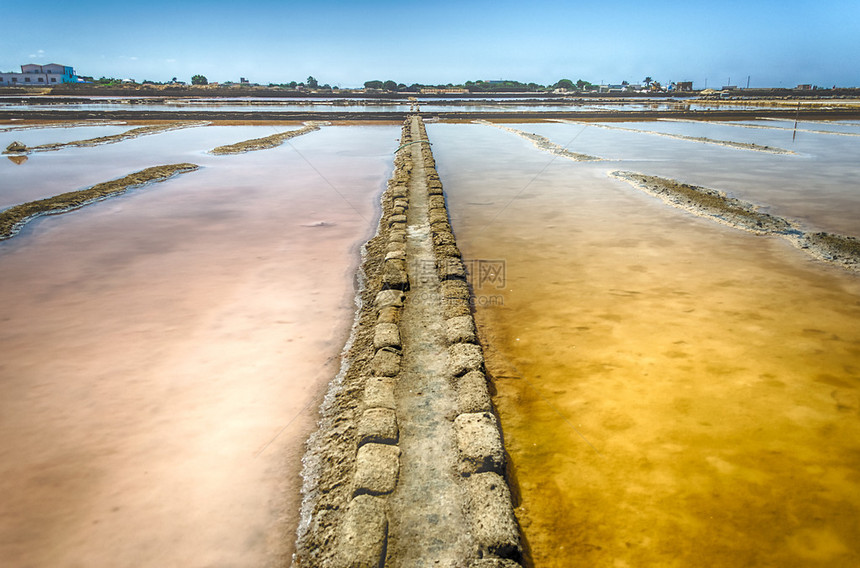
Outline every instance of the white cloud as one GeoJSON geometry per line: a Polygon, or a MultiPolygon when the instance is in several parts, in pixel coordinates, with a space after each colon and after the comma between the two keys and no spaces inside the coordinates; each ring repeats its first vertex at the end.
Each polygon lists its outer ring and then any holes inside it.
{"type": "Polygon", "coordinates": [[[36,53],[29,54],[29,56],[28,57],[32,59],[43,58],[45,57],[45,51],[41,49],[40,49],[35,52],[36,53]]]}

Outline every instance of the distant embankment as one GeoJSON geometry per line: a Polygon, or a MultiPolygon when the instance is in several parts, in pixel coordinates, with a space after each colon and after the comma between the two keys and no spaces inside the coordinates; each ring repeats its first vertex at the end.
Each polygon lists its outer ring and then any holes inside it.
{"type": "MultiPolygon", "coordinates": [[[[0,120],[28,120],[55,121],[92,119],[134,121],[176,121],[180,120],[246,122],[303,121],[313,120],[332,121],[372,121],[401,122],[414,113],[407,111],[353,111],[261,111],[143,110],[59,110],[32,107],[26,110],[0,110],[0,120]]],[[[648,121],[664,118],[707,120],[749,120],[757,118],[778,118],[787,120],[860,119],[860,108],[826,109],[795,109],[787,108],[773,109],[762,108],[754,110],[720,110],[686,111],[679,110],[649,111],[592,110],[584,111],[489,111],[471,112],[449,111],[418,114],[425,118],[435,117],[445,121],[469,121],[479,119],[483,120],[532,122],[548,119],[564,119],[582,121],[648,121]]]]}

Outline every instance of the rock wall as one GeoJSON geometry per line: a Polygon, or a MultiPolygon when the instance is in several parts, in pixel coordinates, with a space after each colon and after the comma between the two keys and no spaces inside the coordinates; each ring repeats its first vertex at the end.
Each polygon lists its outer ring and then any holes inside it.
{"type": "Polygon", "coordinates": [[[377,234],[365,245],[359,312],[341,372],[324,401],[319,431],[311,437],[304,463],[303,507],[293,566],[374,567],[403,565],[389,546],[389,530],[398,530],[398,511],[390,499],[401,477],[401,456],[397,388],[403,362],[402,313],[408,303],[407,294],[416,276],[407,239],[410,192],[426,190],[427,219],[422,219],[421,226],[429,225],[442,300],[436,311],[444,321],[443,340],[447,346],[444,378],[454,385],[457,412],[447,418],[453,421],[456,472],[451,472],[463,489],[455,493],[467,520],[468,552],[457,560],[456,566],[519,566],[524,552],[506,475],[505,453],[498,420],[493,410],[485,376],[484,361],[471,310],[472,299],[465,268],[450,225],[443,192],[422,120],[406,119],[392,177],[382,197],[382,213],[377,234]],[[416,185],[416,171],[425,178],[416,185]],[[414,163],[415,156],[420,154],[423,164],[414,163]],[[413,151],[414,144],[420,144],[421,152],[413,151]]]}

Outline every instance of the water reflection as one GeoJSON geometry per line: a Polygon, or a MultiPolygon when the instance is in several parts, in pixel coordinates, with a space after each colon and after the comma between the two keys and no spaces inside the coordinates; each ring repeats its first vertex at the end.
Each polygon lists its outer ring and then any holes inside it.
{"type": "Polygon", "coordinates": [[[25,163],[28,159],[29,158],[25,155],[10,155],[6,157],[13,163],[17,165],[21,165],[25,163]]]}
{"type": "MultiPolygon", "coordinates": [[[[783,242],[734,231],[670,208],[605,177],[604,166],[557,160],[498,130],[469,126],[428,126],[461,249],[469,258],[505,258],[507,278],[503,304],[476,310],[497,392],[495,398],[522,498],[517,512],[538,566],[840,566],[860,563],[860,549],[854,536],[860,519],[860,494],[856,472],[860,464],[860,367],[860,280],[812,260],[783,242]]],[[[694,176],[699,164],[679,160],[672,165],[679,175],[694,176]]],[[[615,155],[624,156],[630,137],[614,139],[615,155]]],[[[743,175],[756,179],[752,168],[743,175]]]]}

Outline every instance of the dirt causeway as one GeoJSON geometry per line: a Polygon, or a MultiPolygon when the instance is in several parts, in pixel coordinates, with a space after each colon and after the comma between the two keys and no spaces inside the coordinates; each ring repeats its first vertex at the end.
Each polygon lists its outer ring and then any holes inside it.
{"type": "Polygon", "coordinates": [[[0,212],[0,241],[14,236],[30,221],[40,216],[58,214],[74,210],[98,201],[118,195],[130,189],[154,182],[164,181],[175,175],[198,170],[197,164],[182,163],[150,167],[128,175],[122,178],[101,183],[85,189],[61,194],[51,197],[14,206],[0,212]]]}
{"type": "Polygon", "coordinates": [[[483,356],[472,314],[472,297],[448,217],[445,200],[422,120],[416,116],[406,120],[395,160],[396,169],[382,200],[382,215],[377,234],[365,245],[359,313],[342,370],[325,398],[319,430],[312,436],[304,462],[304,499],[293,565],[297,567],[342,566],[368,567],[457,566],[506,568],[520,566],[524,552],[506,474],[506,460],[498,420],[490,401],[483,356]]]}
{"type": "Polygon", "coordinates": [[[177,122],[159,125],[140,126],[119,134],[62,143],[52,143],[29,147],[24,146],[6,149],[3,154],[18,154],[34,152],[54,151],[70,147],[89,147],[115,143],[147,135],[158,134],[174,130],[208,125],[210,123],[203,121],[196,122],[177,122]]]}
{"type": "Polygon", "coordinates": [[[254,139],[214,148],[211,153],[219,155],[235,154],[266,149],[273,148],[294,137],[300,136],[319,129],[323,123],[315,122],[308,122],[302,128],[272,135],[266,137],[254,139]]]}

